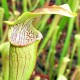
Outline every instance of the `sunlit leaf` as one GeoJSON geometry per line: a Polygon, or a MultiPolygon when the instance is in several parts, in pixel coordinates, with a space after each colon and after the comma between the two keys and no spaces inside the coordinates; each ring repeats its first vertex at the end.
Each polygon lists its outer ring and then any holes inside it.
{"type": "Polygon", "coordinates": [[[60,75],[58,79],[56,80],[67,80],[67,79],[64,75],[60,75]]]}
{"type": "Polygon", "coordinates": [[[68,4],[64,4],[64,5],[57,6],[57,5],[50,6],[41,8],[35,10],[34,12],[40,14],[59,14],[64,16],[73,17],[77,15],[77,14],[72,12],[68,4]]]}
{"type": "Polygon", "coordinates": [[[27,21],[33,18],[35,18],[42,15],[43,14],[57,14],[69,17],[73,17],[77,15],[77,14],[72,12],[68,4],[63,4],[65,5],[56,6],[58,5],[49,6],[41,8],[39,8],[32,12],[26,12],[21,15],[16,19],[18,20],[12,21],[3,21],[9,25],[14,25],[18,23],[24,22],[26,19],[27,21]]]}

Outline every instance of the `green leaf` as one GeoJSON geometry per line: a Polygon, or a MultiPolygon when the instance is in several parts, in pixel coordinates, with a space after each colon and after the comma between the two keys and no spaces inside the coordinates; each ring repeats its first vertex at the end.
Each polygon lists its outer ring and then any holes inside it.
{"type": "Polygon", "coordinates": [[[19,16],[17,20],[13,21],[3,21],[9,25],[13,25],[24,22],[26,19],[27,21],[33,18],[35,18],[43,14],[57,14],[65,16],[72,17],[77,16],[77,14],[72,12],[68,4],[63,4],[65,5],[56,6],[58,5],[49,6],[41,8],[39,8],[32,12],[26,12],[24,13],[20,16],[19,16]]]}
{"type": "Polygon", "coordinates": [[[30,77],[35,67],[37,56],[37,49],[39,42],[39,40],[27,46],[22,47],[18,47],[11,45],[10,48],[10,65],[9,70],[10,68],[9,72],[10,70],[9,74],[10,72],[9,76],[9,80],[29,80],[30,77]]]}

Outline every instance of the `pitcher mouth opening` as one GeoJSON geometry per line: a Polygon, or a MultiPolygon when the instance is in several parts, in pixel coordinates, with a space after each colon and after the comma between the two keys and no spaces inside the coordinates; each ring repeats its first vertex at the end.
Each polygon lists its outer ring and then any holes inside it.
{"type": "Polygon", "coordinates": [[[28,22],[27,20],[23,22],[9,27],[9,29],[8,38],[11,44],[17,46],[25,46],[30,44],[36,41],[37,40],[41,40],[43,37],[41,33],[33,27],[32,23],[34,19],[30,19],[28,22]]]}

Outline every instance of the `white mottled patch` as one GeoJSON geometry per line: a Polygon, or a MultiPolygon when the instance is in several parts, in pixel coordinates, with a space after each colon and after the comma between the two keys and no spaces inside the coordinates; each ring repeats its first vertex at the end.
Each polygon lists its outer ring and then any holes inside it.
{"type": "Polygon", "coordinates": [[[35,41],[38,40],[40,40],[42,38],[42,34],[33,27],[32,24],[33,18],[32,20],[26,21],[22,23],[14,25],[15,26],[10,26],[9,33],[8,37],[10,42],[14,45],[19,46],[24,46],[30,44],[35,41]]]}

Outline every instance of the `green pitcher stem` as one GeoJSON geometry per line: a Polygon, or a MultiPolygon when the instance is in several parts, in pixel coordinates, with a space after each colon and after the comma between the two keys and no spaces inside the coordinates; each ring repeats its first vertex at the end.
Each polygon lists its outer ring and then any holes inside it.
{"type": "Polygon", "coordinates": [[[16,47],[12,45],[10,45],[10,51],[9,58],[10,56],[9,62],[10,60],[9,67],[9,80],[29,80],[30,77],[35,67],[37,54],[35,53],[37,53],[37,49],[39,42],[40,41],[37,41],[27,46],[23,47],[16,47]]]}

